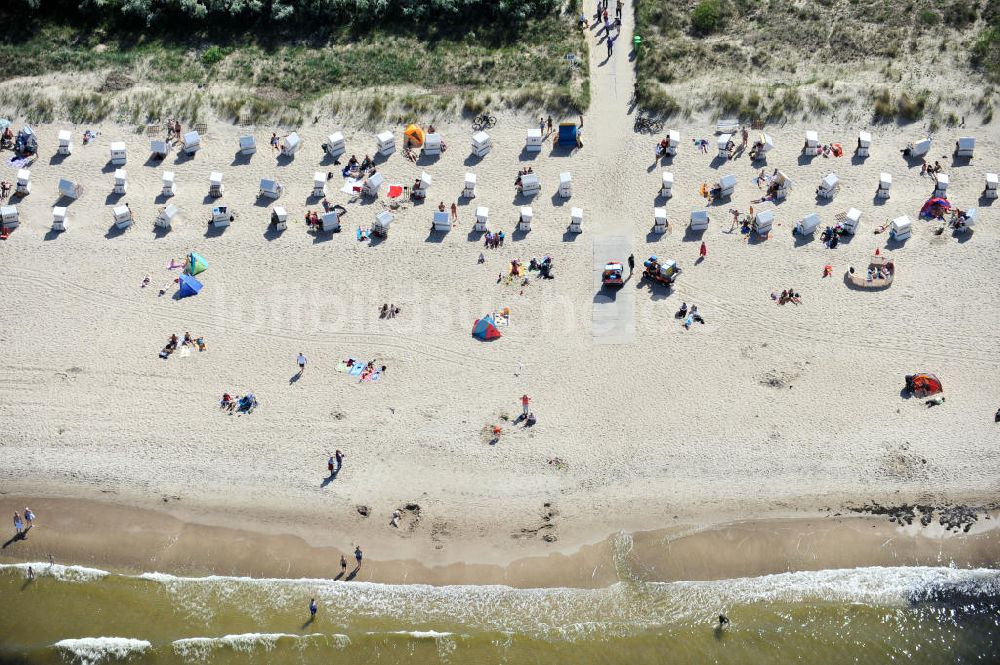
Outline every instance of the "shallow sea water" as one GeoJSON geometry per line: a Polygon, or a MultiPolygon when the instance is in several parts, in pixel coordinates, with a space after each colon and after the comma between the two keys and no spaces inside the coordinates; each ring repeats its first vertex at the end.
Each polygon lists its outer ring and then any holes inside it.
{"type": "Polygon", "coordinates": [[[393,585],[320,579],[186,578],[163,574],[123,575],[89,568],[34,563],[35,580],[26,580],[27,564],[0,566],[0,663],[212,663],[372,663],[377,664],[610,663],[998,663],[1000,657],[1000,570],[936,567],[864,568],[805,572],[706,582],[621,582],[604,589],[519,589],[503,586],[459,586],[393,585]],[[309,622],[308,602],[314,596],[319,604],[317,619],[309,622]],[[722,631],[716,625],[722,611],[732,622],[722,631]]]}

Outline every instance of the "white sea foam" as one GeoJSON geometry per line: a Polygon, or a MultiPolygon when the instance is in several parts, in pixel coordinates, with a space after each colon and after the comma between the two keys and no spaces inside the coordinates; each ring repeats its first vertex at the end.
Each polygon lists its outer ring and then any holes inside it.
{"type": "Polygon", "coordinates": [[[304,586],[320,600],[331,619],[348,626],[358,617],[376,616],[411,624],[414,620],[425,624],[452,625],[458,622],[475,630],[505,631],[564,640],[580,639],[593,632],[616,634],[660,626],[677,621],[701,622],[707,618],[706,608],[757,602],[836,602],[899,606],[921,596],[924,589],[965,587],[979,593],[1000,593],[1000,571],[989,569],[963,569],[939,567],[874,567],[853,569],[809,571],[719,581],[616,584],[602,590],[560,588],[520,589],[496,585],[466,585],[446,586],[346,583],[320,579],[282,579],[214,576],[198,578],[183,578],[156,572],[140,576],[165,586],[178,605],[203,618],[210,618],[222,603],[238,603],[242,608],[251,607],[264,618],[275,610],[294,610],[303,596],[304,586]]]}
{"type": "Polygon", "coordinates": [[[72,565],[52,564],[48,562],[28,562],[12,564],[0,564],[0,571],[7,570],[20,570],[22,574],[27,575],[27,569],[31,567],[36,577],[46,576],[69,582],[89,582],[101,579],[111,574],[107,571],[81,566],[72,565]]]}
{"type": "Polygon", "coordinates": [[[454,633],[448,632],[440,632],[432,630],[426,631],[406,631],[403,630],[399,631],[394,631],[390,634],[405,635],[418,639],[430,639],[445,638],[454,636],[454,633]]]}
{"type": "Polygon", "coordinates": [[[57,649],[70,655],[73,663],[80,665],[98,665],[102,663],[117,661],[125,661],[135,654],[141,654],[151,647],[151,643],[143,640],[119,637],[87,637],[75,639],[66,639],[56,642],[53,646],[57,649]]]}
{"type": "Polygon", "coordinates": [[[671,591],[682,596],[709,596],[716,600],[720,594],[735,603],[822,601],[894,606],[906,603],[930,589],[952,586],[988,594],[1000,594],[1000,571],[993,569],[964,569],[945,567],[867,567],[863,568],[792,572],[758,577],[709,582],[678,582],[654,584],[649,586],[671,591]]]}
{"type": "Polygon", "coordinates": [[[259,651],[272,651],[281,639],[285,639],[298,642],[300,646],[308,646],[318,642],[327,642],[338,647],[346,646],[350,640],[346,635],[325,635],[321,633],[313,633],[301,635],[282,633],[247,633],[227,635],[218,637],[200,637],[179,639],[173,642],[172,646],[176,654],[185,660],[196,661],[204,660],[214,650],[224,648],[247,654],[259,651]]]}

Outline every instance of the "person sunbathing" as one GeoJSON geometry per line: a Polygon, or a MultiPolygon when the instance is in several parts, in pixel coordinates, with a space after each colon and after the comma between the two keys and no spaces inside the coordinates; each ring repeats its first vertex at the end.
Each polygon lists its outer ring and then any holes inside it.
{"type": "Polygon", "coordinates": [[[440,201],[438,208],[439,212],[444,212],[446,211],[446,207],[444,201],[440,201]]]}
{"type": "Polygon", "coordinates": [[[367,154],[362,162],[360,167],[362,171],[366,171],[371,168],[375,164],[368,154],[367,154]]]}
{"type": "Polygon", "coordinates": [[[224,393],[220,401],[220,408],[221,408],[227,411],[232,411],[235,407],[236,403],[232,396],[228,393],[224,393]]]}
{"type": "Polygon", "coordinates": [[[194,341],[191,336],[190,332],[186,332],[182,341],[182,345],[185,346],[194,345],[194,341]]]}
{"type": "Polygon", "coordinates": [[[679,319],[683,318],[687,315],[688,309],[686,302],[682,302],[681,306],[677,312],[675,312],[675,318],[679,319]]]}

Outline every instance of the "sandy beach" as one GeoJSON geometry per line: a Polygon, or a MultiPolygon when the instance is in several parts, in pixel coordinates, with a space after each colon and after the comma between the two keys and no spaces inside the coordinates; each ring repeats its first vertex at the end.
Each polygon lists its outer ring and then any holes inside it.
{"type": "MultiPolygon", "coordinates": [[[[359,543],[374,561],[411,561],[415,579],[507,580],[493,568],[530,557],[568,556],[615,533],[824,516],[867,504],[967,505],[995,511],[1000,499],[997,431],[1000,301],[996,207],[980,199],[985,173],[1000,171],[1000,136],[995,126],[940,130],[928,155],[950,175],[949,199],[962,209],[979,207],[979,223],[970,234],[932,233],[936,223],[916,219],[935,186],[899,150],[927,133],[921,126],[849,126],[817,121],[766,127],[776,144],[763,164],[715,159],[714,120],[702,116],[666,124],[682,136],[677,157],[654,163],[655,136],[634,133],[630,116],[631,66],[624,48],[607,62],[596,50],[591,63],[593,105],[583,119],[582,149],[522,151],[533,118],[500,113],[486,158],[469,157],[470,122],[438,123],[448,151],[412,164],[398,151],[378,166],[388,183],[410,184],[425,171],[434,178],[426,202],[402,204],[384,242],[357,241],[355,233],[388,206],[386,197],[350,203],[338,171],[319,147],[332,131],[344,131],[349,155],[375,154],[374,131],[326,120],[297,129],[303,146],[291,161],[278,159],[266,143],[273,127],[252,128],[259,150],[249,161],[237,156],[240,128],[212,121],[196,156],[149,160],[149,138],[122,124],[37,126],[40,154],[31,167],[32,193],[17,203],[21,224],[0,247],[4,302],[0,315],[1,504],[9,516],[29,499],[45,529],[46,547],[80,556],[104,540],[79,541],[91,501],[115,507],[112,530],[141,529],[146,518],[296,539],[293,545],[349,552],[359,543]],[[601,264],[609,242],[630,250],[639,264],[651,254],[676,260],[683,271],[671,293],[632,276],[615,298],[621,334],[610,340],[594,331],[601,264]],[[778,167],[796,182],[788,199],[774,206],[775,226],[764,243],[730,231],[730,207],[745,212],[763,194],[753,179],[778,167]],[[310,195],[315,171],[334,171],[327,197],[348,208],[340,234],[307,234],[302,214],[320,207],[310,195]],[[876,247],[893,257],[898,272],[891,289],[866,293],[844,284],[849,266],[863,271],[876,247]],[[690,211],[706,207],[699,189],[730,173],[739,179],[733,199],[710,206],[711,225],[703,235],[686,232],[690,211]],[[178,300],[168,263],[195,250],[208,260],[200,295],[178,300]],[[932,407],[901,395],[905,374],[930,370],[943,380],[945,403],[932,407]],[[255,197],[262,177],[282,181],[290,227],[278,235],[268,229],[271,202],[255,197]],[[164,170],[176,173],[178,219],[168,234],[153,233],[164,170]],[[553,257],[555,279],[505,283],[510,260],[553,257]],[[863,211],[859,232],[831,250],[818,234],[851,206],[863,211]],[[67,232],[49,232],[60,177],[82,184],[84,194],[68,206],[67,232]],[[502,338],[486,344],[470,336],[473,320],[506,307],[512,312],[502,338]],[[128,193],[113,197],[109,144],[121,140],[128,144],[128,193]],[[488,251],[471,227],[476,206],[489,207],[491,228],[507,232],[505,247],[488,251]],[[801,157],[804,133],[810,129],[847,149],[843,158],[801,157]],[[388,367],[379,382],[362,382],[335,369],[348,356],[388,367]],[[189,332],[206,340],[206,351],[157,357],[170,335],[189,332]],[[222,393],[255,393],[260,407],[249,415],[229,415],[217,407],[222,393]],[[912,238],[898,246],[872,230],[901,214],[914,220],[912,238]],[[428,232],[438,202],[458,202],[458,226],[446,235],[428,232]],[[526,165],[541,177],[541,193],[528,202],[514,191],[515,176],[526,165]],[[207,228],[211,207],[221,204],[235,209],[237,221],[220,233],[207,228]],[[112,228],[110,207],[128,201],[137,222],[123,234],[112,228]],[[682,302],[697,305],[706,322],[686,330],[673,315],[682,302]],[[793,238],[794,223],[815,210],[822,220],[814,238],[793,238]],[[951,160],[955,140],[965,134],[978,140],[972,162],[951,160]],[[830,171],[842,186],[832,201],[818,201],[813,191],[830,171]],[[513,425],[522,394],[530,395],[536,426],[513,425]],[[851,159],[859,129],[873,132],[870,158],[851,159]],[[73,155],[53,158],[60,128],[73,130],[73,155]],[[328,483],[325,460],[337,448],[346,454],[344,469],[328,483]],[[893,174],[892,197],[885,202],[872,199],[882,171],[893,174]],[[514,234],[520,205],[535,212],[530,233],[514,234]],[[670,230],[652,235],[653,207],[667,208],[670,230]],[[674,195],[666,202],[657,197],[663,170],[674,173],[674,195]],[[224,197],[207,198],[211,171],[224,173],[224,197]],[[566,234],[572,207],[584,209],[583,234],[566,234]],[[802,303],[778,306],[770,294],[792,287],[802,303]],[[460,198],[466,172],[479,177],[475,199],[460,198]],[[572,198],[557,196],[560,172],[572,173],[572,198]],[[433,567],[469,565],[468,570],[436,578],[433,567]],[[383,302],[401,307],[394,320],[378,318],[383,302]],[[495,446],[483,432],[496,424],[504,430],[495,446]],[[700,154],[691,139],[709,139],[710,154],[700,154]],[[296,379],[298,353],[308,357],[307,371],[296,379]],[[389,526],[391,513],[403,508],[399,528],[389,526]],[[81,145],[85,129],[97,131],[96,141],[81,145]],[[701,240],[709,254],[697,262],[701,240]]],[[[913,550],[911,562],[927,558],[997,564],[996,535],[981,534],[913,550]]],[[[238,559],[211,561],[212,542],[191,538],[202,554],[166,565],[202,571],[241,570],[238,559]]],[[[19,544],[2,552],[6,560],[33,557],[19,544]]],[[[880,560],[864,548],[842,563],[880,560]]],[[[141,563],[94,548],[120,566],[141,563]]],[[[411,579],[385,566],[378,579],[411,579]]],[[[524,584],[561,583],[526,573],[524,584]]],[[[13,181],[16,169],[4,163],[0,179],[13,181]]],[[[400,146],[404,125],[387,124],[400,146]]]]}

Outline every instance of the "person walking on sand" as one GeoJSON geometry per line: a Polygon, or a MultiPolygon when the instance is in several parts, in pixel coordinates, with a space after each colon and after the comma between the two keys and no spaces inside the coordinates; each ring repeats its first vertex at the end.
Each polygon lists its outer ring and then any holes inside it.
{"type": "Polygon", "coordinates": [[[341,574],[342,575],[346,574],[347,570],[347,562],[346,557],[342,554],[340,558],[340,562],[341,574]]]}
{"type": "Polygon", "coordinates": [[[699,257],[704,260],[707,256],[707,247],[706,243],[702,240],[699,251],[699,257]]]}
{"type": "Polygon", "coordinates": [[[451,222],[457,222],[458,215],[457,214],[457,202],[453,202],[451,205],[451,222]]]}
{"type": "Polygon", "coordinates": [[[312,598],[309,605],[310,615],[310,620],[314,620],[318,610],[318,607],[314,597],[312,598]]]}
{"type": "Polygon", "coordinates": [[[328,460],[328,471],[331,476],[334,476],[336,472],[335,462],[335,458],[331,455],[328,460]]]}
{"type": "Polygon", "coordinates": [[[274,151],[278,151],[280,148],[279,143],[280,145],[280,140],[275,132],[273,132],[269,142],[271,146],[274,151]]]}
{"type": "Polygon", "coordinates": [[[630,277],[634,272],[635,262],[634,254],[630,254],[628,258],[629,273],[630,277]]]}
{"type": "Polygon", "coordinates": [[[623,4],[622,0],[616,0],[616,17],[619,21],[622,17],[622,12],[623,4]]]}
{"type": "Polygon", "coordinates": [[[607,38],[607,43],[608,59],[613,55],[613,51],[614,39],[609,35],[607,38]]]}
{"type": "Polygon", "coordinates": [[[553,129],[552,117],[548,115],[547,120],[547,133],[550,134],[552,133],[553,129]]]}
{"type": "Polygon", "coordinates": [[[343,465],[344,454],[338,448],[335,451],[334,457],[336,464],[336,472],[339,473],[343,465]]]}
{"type": "Polygon", "coordinates": [[[300,352],[297,358],[297,362],[299,369],[299,373],[301,376],[304,372],[304,370],[306,363],[306,358],[302,352],[300,352]]]}
{"type": "Polygon", "coordinates": [[[362,564],[363,554],[360,546],[356,546],[354,554],[357,564],[356,570],[360,570],[362,564]]]}
{"type": "Polygon", "coordinates": [[[24,519],[26,526],[26,530],[32,528],[35,518],[34,514],[29,507],[26,506],[24,510],[24,519]]]}
{"type": "Polygon", "coordinates": [[[531,400],[528,395],[524,394],[521,399],[523,417],[527,418],[529,411],[529,404],[531,400]]]}
{"type": "Polygon", "coordinates": [[[742,147],[745,149],[748,143],[749,133],[745,126],[741,127],[742,147]]]}
{"type": "Polygon", "coordinates": [[[15,511],[14,513],[13,522],[16,533],[19,537],[23,532],[23,525],[21,517],[19,513],[15,511]]]}

